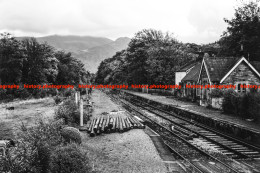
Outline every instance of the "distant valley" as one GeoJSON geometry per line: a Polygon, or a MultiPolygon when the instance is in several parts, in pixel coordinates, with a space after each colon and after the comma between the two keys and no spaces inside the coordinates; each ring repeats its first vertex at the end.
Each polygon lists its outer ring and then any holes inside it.
{"type": "MultiPolygon", "coordinates": [[[[58,50],[63,50],[68,52],[72,52],[75,57],[79,59],[85,64],[85,68],[89,71],[93,73],[97,72],[97,68],[101,61],[107,58],[111,57],[118,51],[120,51],[127,48],[128,43],[130,42],[130,38],[126,37],[121,37],[117,39],[114,41],[110,39],[103,37],[80,36],[67,36],[51,35],[53,36],[39,37],[35,38],[40,42],[46,42],[57,49],[58,50]]],[[[17,39],[23,39],[27,37],[25,37],[20,37],[17,39]]]]}

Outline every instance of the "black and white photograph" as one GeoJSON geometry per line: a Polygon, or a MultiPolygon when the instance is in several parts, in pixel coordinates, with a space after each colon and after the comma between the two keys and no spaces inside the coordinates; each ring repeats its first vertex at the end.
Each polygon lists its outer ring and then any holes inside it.
{"type": "Polygon", "coordinates": [[[0,173],[260,173],[260,0],[0,0],[0,173]]]}

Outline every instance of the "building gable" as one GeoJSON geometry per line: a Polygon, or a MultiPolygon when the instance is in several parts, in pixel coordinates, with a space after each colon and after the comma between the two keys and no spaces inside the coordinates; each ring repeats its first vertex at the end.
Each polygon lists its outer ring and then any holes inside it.
{"type": "MultiPolygon", "coordinates": [[[[241,81],[243,81],[245,77],[243,76],[246,76],[250,77],[254,76],[259,79],[260,79],[260,74],[244,57],[240,59],[229,71],[221,80],[220,83],[223,83],[225,81],[229,81],[231,77],[235,77],[240,75],[241,81]],[[232,75],[230,78],[229,76],[232,74],[232,75]],[[250,75],[248,74],[246,73],[250,73],[250,75]],[[226,79],[229,78],[228,80],[226,79]],[[234,75],[235,74],[237,75],[234,75]]],[[[235,78],[234,80],[236,80],[235,78]]]]}
{"type": "Polygon", "coordinates": [[[210,78],[208,74],[207,67],[204,60],[203,59],[201,66],[200,72],[198,80],[198,82],[202,80],[203,79],[207,78],[210,83],[210,78]]]}
{"type": "Polygon", "coordinates": [[[255,73],[253,69],[249,67],[245,61],[239,63],[233,71],[222,81],[220,82],[223,84],[236,84],[234,83],[239,82],[246,81],[247,83],[248,84],[260,84],[260,77],[255,73]]]}

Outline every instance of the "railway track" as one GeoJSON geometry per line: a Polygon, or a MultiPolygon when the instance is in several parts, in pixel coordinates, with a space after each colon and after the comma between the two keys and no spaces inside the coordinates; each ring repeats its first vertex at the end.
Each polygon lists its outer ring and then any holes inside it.
{"type": "Polygon", "coordinates": [[[150,128],[154,130],[161,135],[165,143],[174,154],[176,156],[182,160],[183,160],[185,164],[183,165],[188,165],[189,171],[190,172],[197,172],[201,173],[214,172],[223,172],[221,173],[229,172],[233,172],[237,173],[242,171],[240,171],[235,169],[228,164],[223,162],[217,158],[207,153],[198,147],[194,145],[189,141],[180,135],[176,133],[169,128],[166,127],[155,121],[151,118],[145,115],[139,107],[127,101],[117,98],[113,96],[109,95],[112,100],[119,102],[130,112],[134,113],[133,112],[142,118],[150,128]],[[177,150],[179,151],[174,150],[177,148],[183,148],[183,150],[177,150]],[[212,165],[208,163],[212,163],[214,165],[212,165]]]}
{"type": "MultiPolygon", "coordinates": [[[[260,148],[257,147],[240,140],[234,138],[226,135],[213,129],[212,129],[201,124],[196,124],[193,122],[174,113],[166,111],[156,107],[132,98],[133,99],[129,100],[132,104],[137,104],[142,108],[168,121],[178,128],[179,131],[185,133],[189,132],[197,135],[201,141],[205,142],[214,147],[219,151],[225,155],[234,159],[248,159],[260,158],[260,148]]],[[[192,140],[189,141],[192,142],[192,140]]]]}

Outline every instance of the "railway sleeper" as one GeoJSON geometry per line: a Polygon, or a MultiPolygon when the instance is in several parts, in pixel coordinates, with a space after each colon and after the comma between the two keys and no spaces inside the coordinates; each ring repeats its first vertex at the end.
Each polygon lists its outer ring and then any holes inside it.
{"type": "MultiPolygon", "coordinates": [[[[216,137],[218,136],[215,134],[203,133],[202,132],[203,135],[211,137],[211,136],[213,137],[217,136],[216,137]]],[[[200,133],[200,132],[199,131],[199,133],[200,133]]]]}
{"type": "MultiPolygon", "coordinates": [[[[253,152],[255,151],[249,150],[238,150],[240,149],[236,150],[236,151],[243,152],[253,152]]],[[[259,152],[257,152],[255,153],[259,154],[259,152]]]]}
{"type": "Polygon", "coordinates": [[[222,144],[226,145],[231,147],[237,143],[230,142],[232,141],[227,142],[223,142],[221,141],[222,144]]]}
{"type": "Polygon", "coordinates": [[[241,153],[249,155],[247,154],[260,154],[258,152],[250,151],[244,151],[246,152],[241,152],[241,153]]]}
{"type": "Polygon", "coordinates": [[[246,147],[233,147],[233,146],[230,148],[237,150],[248,150],[248,148],[246,147]]]}
{"type": "Polygon", "coordinates": [[[231,152],[230,152],[225,152],[221,153],[228,156],[233,155],[235,154],[231,152]]]}

